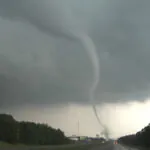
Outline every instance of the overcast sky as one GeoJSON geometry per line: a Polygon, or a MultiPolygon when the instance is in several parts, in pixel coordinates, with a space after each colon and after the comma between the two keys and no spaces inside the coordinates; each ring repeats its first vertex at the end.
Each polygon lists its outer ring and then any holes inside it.
{"type": "MultiPolygon", "coordinates": [[[[12,112],[19,119],[30,119],[35,118],[40,121],[45,121],[44,116],[49,117],[48,123],[56,127],[59,123],[59,127],[70,133],[75,132],[77,128],[70,124],[71,120],[76,120],[72,113],[77,113],[80,109],[82,114],[80,119],[82,123],[86,125],[83,118],[87,116],[94,121],[92,125],[86,129],[94,132],[99,132],[99,128],[96,122],[89,104],[89,90],[92,83],[93,71],[92,64],[84,48],[80,42],[74,39],[73,33],[82,32],[89,35],[93,41],[97,49],[97,54],[100,59],[100,81],[95,94],[95,101],[100,109],[99,116],[105,112],[101,119],[113,130],[112,136],[116,136],[138,130],[140,128],[150,122],[146,117],[144,120],[137,119],[136,124],[126,110],[130,106],[130,113],[136,112],[135,116],[143,111],[147,109],[150,90],[150,58],[149,60],[150,52],[150,21],[149,17],[150,11],[150,1],[148,0],[63,0],[0,0],[0,110],[12,112]],[[122,126],[125,132],[116,130],[119,126],[118,122],[124,114],[127,119],[128,124],[122,120],[122,126]],[[57,115],[62,118],[69,116],[69,121],[61,121],[55,118],[57,115]],[[118,112],[114,120],[113,116],[115,112],[114,105],[118,112]],[[109,115],[105,108],[106,104],[111,113],[109,115]],[[112,129],[113,123],[117,128],[112,129]],[[45,107],[46,111],[42,112],[45,107]],[[140,127],[138,125],[141,121],[140,127]],[[110,122],[107,120],[109,118],[110,122]]],[[[87,134],[92,135],[92,133],[83,131],[83,134],[87,134]]]]}

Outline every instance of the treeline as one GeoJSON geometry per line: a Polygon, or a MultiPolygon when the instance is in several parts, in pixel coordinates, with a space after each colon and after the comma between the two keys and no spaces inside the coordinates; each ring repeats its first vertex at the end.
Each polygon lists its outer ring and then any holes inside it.
{"type": "Polygon", "coordinates": [[[131,135],[124,136],[118,139],[118,141],[124,144],[136,146],[146,147],[150,148],[150,124],[144,128],[140,131],[135,134],[131,135]]]}
{"type": "Polygon", "coordinates": [[[13,144],[18,143],[26,144],[31,145],[54,145],[67,144],[71,142],[64,134],[60,129],[55,129],[51,127],[46,124],[43,124],[31,122],[19,122],[14,119],[11,115],[4,114],[0,114],[0,141],[3,141],[8,142],[13,144]]]}

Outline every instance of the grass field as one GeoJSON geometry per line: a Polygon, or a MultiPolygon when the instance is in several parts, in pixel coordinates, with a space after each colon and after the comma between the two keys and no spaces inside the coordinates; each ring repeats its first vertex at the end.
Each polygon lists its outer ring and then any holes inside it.
{"type": "Polygon", "coordinates": [[[27,147],[25,145],[21,144],[11,144],[4,142],[0,141],[0,150],[3,148],[10,148],[23,147],[27,147]]]}
{"type": "Polygon", "coordinates": [[[27,146],[19,144],[16,145],[8,144],[4,142],[0,142],[0,150],[89,150],[95,147],[98,147],[102,145],[105,145],[105,143],[103,144],[97,141],[98,142],[87,143],[73,144],[69,145],[53,146],[27,146]]]}

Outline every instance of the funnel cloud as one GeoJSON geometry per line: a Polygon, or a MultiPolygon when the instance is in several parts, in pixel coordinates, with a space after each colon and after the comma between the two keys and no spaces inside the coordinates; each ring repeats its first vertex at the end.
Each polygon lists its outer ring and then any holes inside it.
{"type": "Polygon", "coordinates": [[[94,80],[90,89],[89,94],[90,100],[93,110],[95,116],[100,126],[101,127],[103,128],[103,132],[105,137],[108,139],[108,133],[106,131],[106,126],[104,126],[99,117],[96,109],[94,96],[95,92],[96,89],[99,83],[100,75],[100,69],[99,60],[96,50],[95,46],[92,40],[89,36],[85,35],[83,36],[82,34],[80,37],[79,35],[79,40],[80,38],[81,42],[87,51],[88,54],[90,59],[91,59],[91,61],[93,65],[94,79],[92,80],[94,80]]]}

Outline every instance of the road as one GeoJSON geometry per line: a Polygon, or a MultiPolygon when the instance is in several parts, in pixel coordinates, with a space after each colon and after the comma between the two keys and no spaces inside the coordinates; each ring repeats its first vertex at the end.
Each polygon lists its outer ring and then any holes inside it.
{"type": "Polygon", "coordinates": [[[137,150],[139,149],[132,148],[125,146],[124,146],[120,144],[114,144],[114,142],[113,141],[109,142],[107,145],[101,146],[100,146],[90,149],[91,150],[137,150]]]}
{"type": "Polygon", "coordinates": [[[0,146],[0,150],[139,150],[137,149],[136,149],[128,147],[118,144],[114,144],[114,142],[113,141],[109,141],[109,142],[102,144],[96,144],[92,145],[94,144],[90,145],[86,144],[84,145],[80,145],[76,146],[78,145],[63,147],[65,146],[55,147],[49,146],[45,146],[29,147],[15,147],[11,148],[13,147],[2,148],[0,146]]]}

